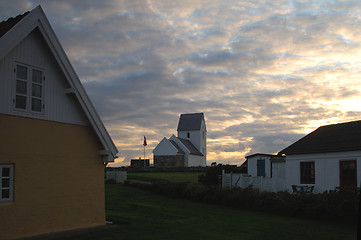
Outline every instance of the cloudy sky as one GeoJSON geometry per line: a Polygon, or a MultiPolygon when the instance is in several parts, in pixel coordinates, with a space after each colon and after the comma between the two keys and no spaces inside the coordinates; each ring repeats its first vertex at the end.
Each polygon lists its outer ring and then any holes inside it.
{"type": "Polygon", "coordinates": [[[259,152],[266,153],[276,153],[321,125],[361,119],[361,1],[265,0],[261,1],[217,0],[89,0],[85,1],[67,0],[32,1],[28,0],[0,0],[0,21],[32,9],[40,3],[97,110],[120,152],[116,165],[129,165],[130,159],[143,156],[143,136],[147,137],[146,157],[152,158],[152,151],[162,138],[176,134],[179,115],[183,113],[203,112],[206,117],[208,162],[240,164],[247,154],[259,152]]]}

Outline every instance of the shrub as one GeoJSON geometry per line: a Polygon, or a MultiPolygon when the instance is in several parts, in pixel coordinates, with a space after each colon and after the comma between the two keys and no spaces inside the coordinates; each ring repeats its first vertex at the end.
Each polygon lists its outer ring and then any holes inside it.
{"type": "Polygon", "coordinates": [[[341,222],[357,223],[360,193],[360,188],[338,188],[334,190],[318,194],[292,194],[288,192],[263,192],[257,189],[249,188],[234,188],[232,189],[228,188],[224,189],[214,186],[206,186],[202,184],[194,183],[182,183],[159,182],[146,186],[136,186],[143,188],[152,190],[154,192],[176,198],[187,199],[200,202],[218,204],[248,210],[253,210],[277,214],[314,219],[333,220],[341,222]]]}
{"type": "Polygon", "coordinates": [[[219,165],[215,165],[208,168],[207,169],[205,173],[198,176],[198,181],[203,184],[207,186],[215,186],[221,184],[221,180],[222,170],[224,170],[228,172],[241,172],[244,170],[241,168],[236,167],[238,166],[232,165],[227,165],[217,164],[219,165]]]}

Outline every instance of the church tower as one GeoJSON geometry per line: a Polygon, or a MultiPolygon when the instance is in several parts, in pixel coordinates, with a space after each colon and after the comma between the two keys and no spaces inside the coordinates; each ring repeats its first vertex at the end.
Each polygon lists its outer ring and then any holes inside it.
{"type": "Polygon", "coordinates": [[[207,133],[205,121],[203,113],[190,113],[188,114],[181,114],[180,117],[177,130],[178,134],[178,138],[183,139],[189,140],[199,152],[203,154],[202,165],[206,166],[206,151],[207,153],[206,144],[206,135],[207,133]]]}

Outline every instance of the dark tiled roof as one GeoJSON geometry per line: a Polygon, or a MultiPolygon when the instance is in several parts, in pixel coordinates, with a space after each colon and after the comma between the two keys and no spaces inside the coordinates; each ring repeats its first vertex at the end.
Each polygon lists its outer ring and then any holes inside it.
{"type": "Polygon", "coordinates": [[[265,156],[269,157],[276,156],[271,154],[256,153],[254,154],[250,154],[252,155],[245,156],[245,158],[250,158],[256,156],[265,156]]]}
{"type": "Polygon", "coordinates": [[[178,125],[177,131],[185,131],[200,130],[202,120],[204,120],[204,116],[203,113],[193,113],[189,114],[181,114],[178,125]]]}
{"type": "Polygon", "coordinates": [[[182,143],[190,152],[190,154],[195,155],[205,156],[189,141],[189,140],[181,138],[178,138],[182,143]]]}
{"type": "Polygon", "coordinates": [[[29,11],[15,17],[10,18],[5,21],[0,22],[0,38],[4,35],[14,26],[25,16],[29,13],[29,11]]]}
{"type": "Polygon", "coordinates": [[[283,150],[278,153],[280,155],[284,154],[289,155],[301,154],[320,153],[333,152],[350,151],[361,150],[361,121],[353,121],[344,123],[322,126],[317,129],[283,150]]]}
{"type": "Polygon", "coordinates": [[[179,154],[185,154],[183,150],[172,140],[168,140],[177,148],[179,154]]]}

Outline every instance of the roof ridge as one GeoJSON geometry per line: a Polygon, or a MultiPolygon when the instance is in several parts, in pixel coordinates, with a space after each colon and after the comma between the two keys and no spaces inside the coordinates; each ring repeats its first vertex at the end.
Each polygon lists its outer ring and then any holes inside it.
{"type": "Polygon", "coordinates": [[[183,113],[180,115],[188,115],[201,114],[205,114],[202,112],[197,112],[195,113],[183,113]]]}
{"type": "Polygon", "coordinates": [[[357,123],[361,123],[361,120],[353,120],[355,121],[344,122],[336,123],[325,125],[319,127],[317,128],[326,127],[340,125],[348,124],[357,123]]]}

